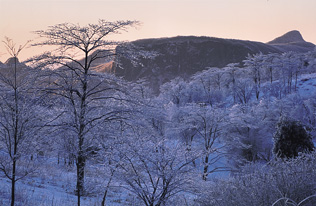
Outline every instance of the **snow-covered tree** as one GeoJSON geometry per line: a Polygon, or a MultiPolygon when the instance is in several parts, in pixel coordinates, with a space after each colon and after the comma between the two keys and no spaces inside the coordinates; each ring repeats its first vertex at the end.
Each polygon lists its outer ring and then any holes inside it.
{"type": "Polygon", "coordinates": [[[236,98],[238,103],[245,104],[249,103],[251,99],[253,92],[253,84],[246,78],[240,78],[236,83],[236,98]]]}
{"type": "Polygon", "coordinates": [[[273,134],[275,122],[278,115],[272,106],[262,100],[259,104],[247,105],[235,105],[230,109],[229,114],[229,122],[230,122],[226,128],[227,132],[225,139],[228,145],[227,148],[228,156],[232,165],[238,167],[247,163],[251,162],[262,161],[266,162],[271,159],[272,141],[273,134]]]}
{"type": "Polygon", "coordinates": [[[263,67],[264,55],[261,53],[257,54],[253,55],[255,56],[248,56],[246,60],[244,60],[244,62],[245,66],[250,70],[251,79],[252,77],[254,84],[254,88],[256,96],[257,101],[258,100],[260,96],[262,80],[262,69],[263,67]]]}
{"type": "Polygon", "coordinates": [[[136,141],[128,142],[128,147],[124,147],[125,149],[124,154],[118,167],[119,171],[117,174],[119,179],[127,185],[126,189],[135,194],[147,206],[153,205],[157,206],[166,204],[167,200],[178,193],[186,191],[190,181],[190,172],[193,171],[192,163],[195,159],[183,144],[171,142],[165,139],[160,139],[156,137],[150,137],[150,139],[142,137],[136,141]]]}
{"type": "Polygon", "coordinates": [[[197,202],[201,205],[205,206],[232,205],[236,206],[255,205],[272,205],[276,206],[291,205],[316,205],[315,190],[316,179],[315,166],[316,166],[315,151],[310,154],[302,154],[295,159],[291,159],[287,161],[280,159],[272,160],[268,165],[256,164],[250,164],[245,166],[240,173],[228,178],[216,180],[201,189],[197,202]]]}
{"type": "Polygon", "coordinates": [[[182,78],[178,77],[164,84],[160,87],[160,98],[164,100],[165,103],[173,102],[176,105],[180,105],[178,106],[184,105],[190,101],[190,97],[188,91],[188,83],[182,78]]]}
{"type": "Polygon", "coordinates": [[[164,205],[173,197],[182,192],[189,191],[188,187],[192,176],[190,175],[194,170],[192,162],[198,158],[198,154],[188,150],[184,142],[174,137],[168,137],[167,132],[170,123],[167,118],[165,110],[159,99],[152,102],[148,102],[144,104],[137,114],[132,118],[128,124],[123,123],[121,131],[122,133],[114,147],[117,155],[112,161],[118,166],[115,176],[118,181],[123,182],[122,187],[134,194],[144,205],[151,206],[160,206],[164,205]]]}
{"type": "Polygon", "coordinates": [[[189,105],[181,109],[187,111],[187,115],[182,115],[183,120],[179,122],[183,124],[182,128],[184,127],[187,129],[182,129],[182,132],[185,132],[191,138],[186,140],[190,145],[190,150],[197,151],[201,152],[202,159],[200,165],[198,166],[202,168],[202,179],[206,180],[209,174],[227,169],[220,162],[224,156],[224,149],[225,145],[223,141],[222,142],[223,138],[227,121],[226,120],[226,114],[225,109],[218,108],[207,105],[203,105],[193,104],[194,105],[189,105]]]}
{"type": "Polygon", "coordinates": [[[228,77],[228,85],[233,98],[233,102],[234,104],[237,103],[237,86],[236,88],[237,79],[241,77],[239,76],[241,69],[241,68],[238,67],[239,63],[232,63],[230,64],[229,64],[224,68],[226,73],[228,77]]]}
{"type": "MultiPolygon", "coordinates": [[[[106,61],[112,60],[113,56],[118,55],[116,47],[120,42],[113,41],[105,39],[110,35],[119,33],[137,25],[138,21],[120,21],[110,22],[103,20],[99,20],[98,24],[89,24],[86,26],[81,26],[76,24],[64,23],[51,26],[46,30],[34,32],[45,39],[41,42],[34,44],[34,46],[50,46],[56,49],[51,52],[47,52],[33,59],[37,66],[44,67],[50,65],[59,69],[51,70],[47,79],[47,86],[46,91],[55,96],[58,96],[64,99],[63,111],[60,125],[63,130],[69,136],[75,136],[76,154],[77,180],[76,193],[78,197],[78,205],[80,205],[80,196],[84,194],[84,172],[87,159],[90,153],[89,149],[98,134],[98,126],[122,118],[125,113],[126,88],[123,84],[121,80],[109,74],[103,74],[95,72],[92,69],[95,62],[99,60],[106,61]]],[[[125,51],[124,54],[129,53],[125,51]]]]}
{"type": "Polygon", "coordinates": [[[32,156],[38,147],[39,131],[43,126],[44,122],[40,113],[44,111],[44,107],[40,103],[41,100],[36,94],[35,86],[36,72],[18,61],[19,54],[27,44],[18,46],[10,39],[6,38],[4,43],[11,57],[12,63],[0,69],[0,171],[11,181],[11,206],[15,206],[15,186],[17,181],[23,178],[33,171],[35,167],[32,160],[32,156]]]}
{"type": "Polygon", "coordinates": [[[190,91],[193,102],[198,103],[205,103],[209,105],[215,105],[221,102],[223,96],[223,92],[222,88],[224,84],[224,81],[222,82],[223,77],[224,73],[223,71],[217,68],[208,68],[210,69],[200,72],[199,72],[192,76],[191,80],[189,84],[190,91]]]}

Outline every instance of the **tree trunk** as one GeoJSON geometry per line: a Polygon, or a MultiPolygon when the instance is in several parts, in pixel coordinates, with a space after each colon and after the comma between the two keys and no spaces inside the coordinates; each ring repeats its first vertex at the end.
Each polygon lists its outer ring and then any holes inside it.
{"type": "Polygon", "coordinates": [[[207,177],[208,173],[207,175],[208,170],[208,166],[209,158],[207,154],[205,157],[205,159],[204,163],[205,163],[203,171],[203,180],[206,181],[207,177]]]}
{"type": "Polygon", "coordinates": [[[12,161],[13,159],[12,166],[12,170],[11,189],[11,206],[14,206],[15,202],[15,191],[16,173],[16,167],[18,143],[18,132],[19,114],[18,99],[17,80],[17,57],[14,57],[15,62],[14,63],[14,90],[15,114],[14,131],[13,156],[12,161]]]}
{"type": "Polygon", "coordinates": [[[82,88],[82,93],[80,96],[80,108],[79,121],[78,146],[79,152],[78,150],[77,165],[77,188],[78,202],[78,206],[80,206],[80,198],[84,193],[84,172],[86,160],[86,155],[83,149],[84,143],[84,136],[83,136],[85,125],[84,121],[86,116],[86,104],[87,80],[88,72],[89,68],[88,63],[88,51],[85,51],[85,62],[83,79],[82,88]]]}
{"type": "Polygon", "coordinates": [[[76,190],[78,198],[78,206],[80,206],[80,198],[83,194],[84,196],[84,172],[86,160],[82,153],[83,152],[79,152],[79,154],[77,160],[77,183],[76,190]]]}
{"type": "Polygon", "coordinates": [[[16,174],[16,161],[14,156],[13,163],[12,173],[11,186],[11,206],[14,206],[15,202],[15,190],[16,174]]]}

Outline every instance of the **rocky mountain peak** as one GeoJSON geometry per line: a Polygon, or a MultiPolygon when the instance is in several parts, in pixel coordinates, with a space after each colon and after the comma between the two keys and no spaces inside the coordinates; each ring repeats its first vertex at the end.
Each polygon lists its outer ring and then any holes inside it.
{"type": "Polygon", "coordinates": [[[295,30],[288,32],[285,34],[267,43],[270,44],[285,44],[292,43],[305,42],[305,41],[302,36],[300,32],[296,30],[295,30]]]}

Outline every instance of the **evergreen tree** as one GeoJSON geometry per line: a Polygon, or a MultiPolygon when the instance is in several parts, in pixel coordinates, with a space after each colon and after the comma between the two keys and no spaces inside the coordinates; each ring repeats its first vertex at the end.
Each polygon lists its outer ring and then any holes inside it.
{"type": "Polygon", "coordinates": [[[285,117],[281,117],[277,124],[277,128],[276,132],[274,136],[274,145],[273,152],[275,156],[283,158],[290,158],[297,157],[300,152],[309,152],[314,150],[314,145],[312,141],[312,137],[303,125],[299,121],[295,121],[285,117]]]}

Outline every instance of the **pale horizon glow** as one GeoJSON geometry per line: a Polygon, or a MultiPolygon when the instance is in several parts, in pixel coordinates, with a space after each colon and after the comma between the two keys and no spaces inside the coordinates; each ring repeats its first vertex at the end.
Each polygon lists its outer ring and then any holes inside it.
{"type": "MultiPolygon", "coordinates": [[[[292,30],[299,30],[306,41],[316,44],[316,0],[0,0],[0,40],[3,41],[5,36],[10,38],[19,45],[24,43],[28,40],[32,40],[36,41],[37,36],[30,32],[37,30],[45,30],[48,26],[66,22],[75,23],[82,25],[90,23],[97,23],[98,19],[104,19],[109,21],[122,20],[137,20],[142,22],[142,26],[136,29],[131,29],[126,33],[119,35],[109,37],[121,40],[134,40],[146,38],[153,38],[194,35],[195,36],[206,36],[224,38],[267,42],[292,30]]],[[[24,60],[37,54],[43,51],[43,49],[28,48],[21,52],[20,59],[24,60]]],[[[2,42],[0,43],[0,61],[3,62],[9,57],[2,42]]]]}

